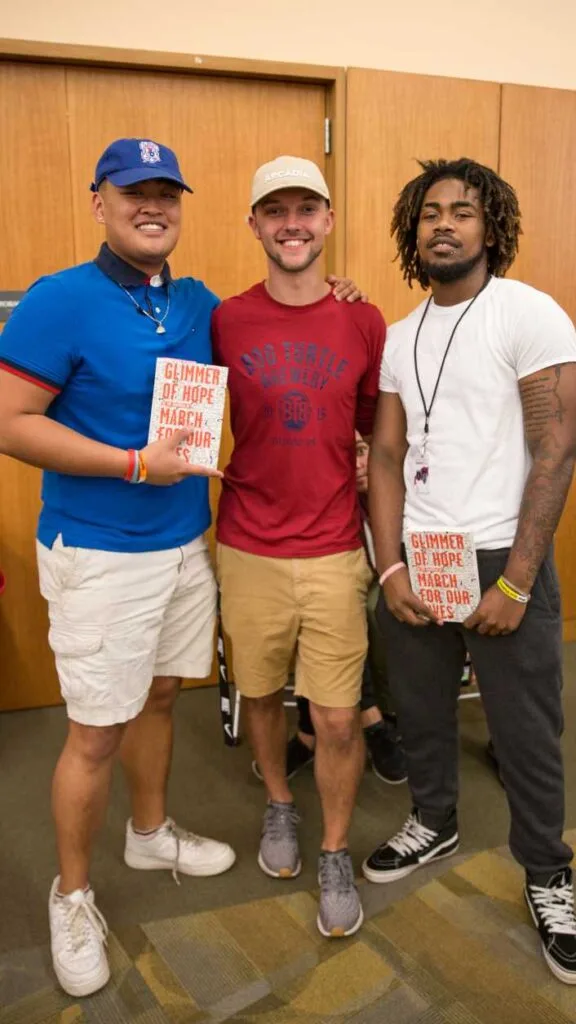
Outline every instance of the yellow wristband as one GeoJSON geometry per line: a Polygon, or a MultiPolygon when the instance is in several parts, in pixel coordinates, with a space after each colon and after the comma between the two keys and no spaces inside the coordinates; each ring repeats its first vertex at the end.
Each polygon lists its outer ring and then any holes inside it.
{"type": "Polygon", "coordinates": [[[504,595],[518,603],[527,604],[530,599],[530,595],[522,593],[513,588],[503,576],[500,576],[495,584],[504,595]]]}
{"type": "Polygon", "coordinates": [[[502,576],[503,581],[505,582],[507,586],[517,594],[528,599],[529,601],[531,594],[528,592],[521,590],[515,585],[508,580],[505,576],[502,576]]]}

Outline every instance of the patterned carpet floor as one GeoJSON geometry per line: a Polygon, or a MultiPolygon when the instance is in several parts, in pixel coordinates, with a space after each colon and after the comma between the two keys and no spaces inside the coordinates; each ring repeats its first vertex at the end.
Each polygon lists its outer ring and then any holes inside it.
{"type": "MultiPolygon", "coordinates": [[[[368,920],[356,937],[328,943],[316,932],[317,892],[289,893],[283,884],[277,897],[156,921],[110,935],[109,946],[113,977],[108,987],[96,996],[80,1001],[68,998],[55,987],[47,947],[10,952],[0,962],[0,1024],[217,1024],[230,1021],[236,1024],[563,1024],[576,1021],[576,991],[554,979],[545,965],[522,898],[522,874],[504,849],[481,853],[421,871],[415,886],[368,920]]],[[[566,838],[575,845],[575,829],[566,838]]]]}

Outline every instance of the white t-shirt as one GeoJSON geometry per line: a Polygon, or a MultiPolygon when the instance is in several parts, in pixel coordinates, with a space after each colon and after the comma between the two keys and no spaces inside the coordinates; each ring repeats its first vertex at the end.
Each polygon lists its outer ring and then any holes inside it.
{"type": "MultiPolygon", "coordinates": [[[[425,460],[429,472],[426,486],[422,490],[415,479],[423,458],[419,454],[424,436],[425,414],[417,383],[414,361],[414,340],[425,306],[425,301],[407,317],[393,325],[388,332],[380,376],[380,390],[399,394],[406,412],[408,449],[404,467],[406,488],[404,530],[455,530],[473,533],[477,548],[494,549],[511,546],[515,536],[522,494],[531,463],[525,439],[518,380],[557,363],[576,362],[576,333],[569,317],[550,296],[518,281],[492,278],[459,325],[447,357],[430,418],[425,460]]],[[[427,406],[430,402],[442,360],[452,329],[469,302],[447,307],[431,302],[421,331],[417,351],[420,380],[427,406]]]]}

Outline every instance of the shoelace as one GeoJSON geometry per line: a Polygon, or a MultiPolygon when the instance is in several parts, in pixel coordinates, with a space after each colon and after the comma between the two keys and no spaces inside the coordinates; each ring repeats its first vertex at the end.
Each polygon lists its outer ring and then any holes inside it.
{"type": "Polygon", "coordinates": [[[392,848],[401,855],[415,853],[419,852],[427,846],[430,842],[436,838],[438,833],[424,826],[414,815],[410,815],[406,823],[400,831],[392,838],[388,841],[387,845],[392,848]]]}
{"type": "Polygon", "coordinates": [[[172,876],[177,885],[181,884],[179,877],[180,852],[182,843],[189,843],[196,846],[200,843],[200,837],[192,832],[189,832],[177,825],[172,819],[168,819],[164,825],[170,835],[174,837],[176,844],[176,853],[174,863],[172,870],[172,876]]]}
{"type": "Polygon", "coordinates": [[[354,885],[354,879],[351,864],[348,857],[330,857],[322,856],[320,860],[319,879],[319,884],[322,889],[326,889],[335,890],[339,892],[348,892],[354,885]]]}
{"type": "Polygon", "coordinates": [[[531,896],[548,929],[552,932],[576,936],[576,919],[574,913],[574,895],[572,885],[568,884],[557,888],[547,888],[530,884],[529,888],[531,896]]]}
{"type": "Polygon", "coordinates": [[[83,945],[93,937],[93,931],[97,932],[103,942],[106,942],[108,931],[106,920],[96,906],[87,900],[75,904],[69,903],[65,904],[65,924],[67,932],[66,944],[69,949],[76,953],[83,945]]]}
{"type": "Polygon", "coordinates": [[[287,833],[293,835],[300,820],[298,813],[295,808],[289,806],[281,807],[270,805],[267,809],[265,819],[264,830],[272,840],[279,840],[284,839],[287,833]]]}

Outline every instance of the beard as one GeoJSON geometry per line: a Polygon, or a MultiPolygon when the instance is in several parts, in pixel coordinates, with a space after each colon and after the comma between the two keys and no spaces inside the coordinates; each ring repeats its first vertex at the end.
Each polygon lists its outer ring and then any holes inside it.
{"type": "Polygon", "coordinates": [[[311,248],[307,258],[301,265],[294,265],[289,263],[285,263],[281,255],[274,250],[270,251],[265,247],[266,255],[284,271],[288,273],[300,273],[306,270],[322,253],[322,247],[315,249],[311,248]]]}
{"type": "Polygon", "coordinates": [[[466,278],[478,265],[484,257],[485,249],[480,249],[477,254],[465,260],[447,263],[437,262],[421,261],[422,268],[430,280],[444,284],[456,282],[466,278]]]}

